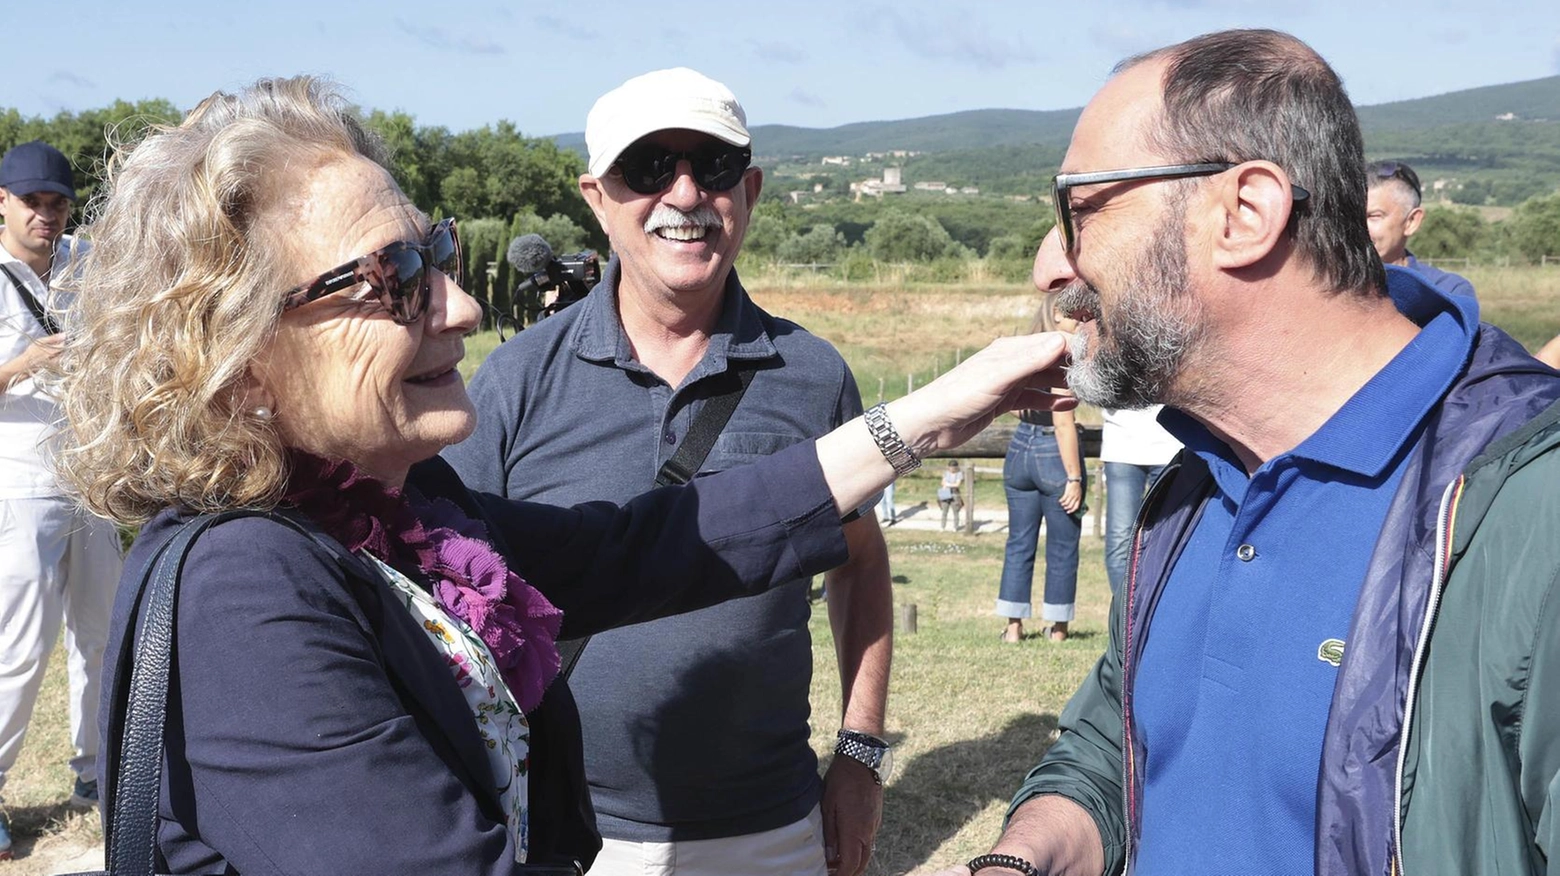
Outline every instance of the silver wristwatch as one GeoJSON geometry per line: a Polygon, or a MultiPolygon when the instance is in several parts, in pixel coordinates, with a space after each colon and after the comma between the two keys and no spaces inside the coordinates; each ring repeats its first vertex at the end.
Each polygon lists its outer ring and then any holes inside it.
{"type": "Polygon", "coordinates": [[[885,403],[878,403],[864,412],[864,420],[870,434],[881,453],[894,469],[896,476],[901,477],[914,471],[921,466],[922,461],[902,439],[887,416],[885,403]]]}
{"type": "Polygon", "coordinates": [[[857,761],[871,770],[877,783],[881,785],[888,779],[892,772],[892,751],[888,742],[873,735],[846,729],[839,729],[835,749],[836,756],[845,756],[857,761]]]}

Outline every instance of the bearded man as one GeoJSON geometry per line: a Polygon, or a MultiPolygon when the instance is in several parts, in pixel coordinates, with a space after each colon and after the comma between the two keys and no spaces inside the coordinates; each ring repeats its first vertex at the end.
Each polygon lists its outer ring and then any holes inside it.
{"type": "Polygon", "coordinates": [[[1210,34],[1124,61],[1082,113],[1054,187],[1057,223],[1037,252],[1034,282],[1080,322],[1068,381],[1081,401],[1106,408],[1167,404],[1159,421],[1186,446],[1146,497],[1105,654],[1061,716],[1059,737],[1019,790],[995,848],[947,874],[1255,873],[1298,874],[1551,873],[1560,859],[1560,501],[1560,379],[1499,330],[1479,323],[1473,298],[1445,293],[1407,269],[1383,266],[1366,229],[1366,168],[1357,117],[1336,73],[1309,46],[1286,34],[1254,29],[1210,34]]]}
{"type": "MultiPolygon", "coordinates": [[[[720,430],[706,457],[684,462],[683,475],[727,469],[824,433],[863,411],[854,377],[834,347],[755,305],[732,270],[762,185],[742,107],[726,86],[682,67],[637,76],[600,98],[587,117],[588,171],[578,186],[611,240],[614,254],[589,296],[498,348],[479,369],[469,389],[482,415],[475,435],[445,454],[470,485],[511,497],[559,504],[625,500],[652,487],[702,429],[720,430]],[[722,429],[700,415],[734,392],[738,402],[722,429]]],[[[804,580],[746,599],[593,637],[570,679],[584,725],[586,771],[606,845],[590,872],[597,874],[803,874],[855,876],[866,866],[880,819],[888,747],[882,736],[891,647],[891,592],[886,546],[870,503],[845,525],[851,558],[824,578],[841,677],[843,710],[835,757],[821,782],[809,741],[809,582],[804,580]]]]}

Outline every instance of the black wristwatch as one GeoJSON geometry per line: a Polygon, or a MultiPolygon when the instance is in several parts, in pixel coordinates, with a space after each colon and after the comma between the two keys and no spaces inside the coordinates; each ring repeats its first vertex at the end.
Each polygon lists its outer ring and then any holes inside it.
{"type": "Polygon", "coordinates": [[[871,770],[878,785],[883,785],[892,773],[892,752],[889,743],[873,735],[846,729],[840,729],[837,734],[837,739],[834,751],[837,756],[843,755],[857,761],[871,770]]]}

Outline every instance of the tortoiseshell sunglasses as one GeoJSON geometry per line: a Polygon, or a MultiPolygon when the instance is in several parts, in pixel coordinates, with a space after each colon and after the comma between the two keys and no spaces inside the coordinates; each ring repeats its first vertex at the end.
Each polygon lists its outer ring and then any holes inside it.
{"type": "Polygon", "coordinates": [[[430,295],[430,268],[446,274],[458,285],[464,284],[464,268],[460,243],[454,218],[449,218],[435,224],[424,244],[398,241],[331,270],[289,292],[284,301],[283,312],[312,302],[329,294],[366,283],[398,324],[409,325],[419,320],[426,311],[430,295]]]}

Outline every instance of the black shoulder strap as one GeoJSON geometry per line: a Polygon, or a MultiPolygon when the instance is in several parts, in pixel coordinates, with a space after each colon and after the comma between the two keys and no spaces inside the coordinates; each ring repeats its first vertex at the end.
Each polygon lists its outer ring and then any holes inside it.
{"type": "MultiPolygon", "coordinates": [[[[698,472],[751,382],[757,369],[750,363],[742,363],[726,373],[727,389],[720,394],[707,399],[701,408],[677,453],[663,464],[655,478],[655,487],[661,487],[686,483],[698,472]]],[[[591,637],[585,637],[557,642],[561,660],[558,680],[567,681],[591,637]]]]}
{"type": "Polygon", "coordinates": [[[283,514],[250,509],[197,516],[165,536],[139,571],[138,588],[131,608],[131,620],[114,653],[104,656],[115,665],[114,684],[108,698],[109,714],[103,744],[108,766],[100,778],[108,872],[120,876],[149,876],[155,872],[157,815],[162,772],[167,698],[173,657],[177,590],[182,567],[197,537],[212,526],[242,516],[264,516],[294,528],[318,542],[322,539],[283,514]]]}
{"type": "Polygon", "coordinates": [[[725,375],[729,387],[719,395],[710,398],[704,403],[677,453],[663,464],[657,475],[655,483],[657,487],[687,483],[696,475],[751,382],[756,370],[750,366],[725,375]]]}
{"type": "Polygon", "coordinates": [[[0,268],[16,288],[21,298],[38,322],[49,335],[59,334],[61,329],[51,316],[33,294],[29,288],[8,264],[0,263],[0,268]]]}

